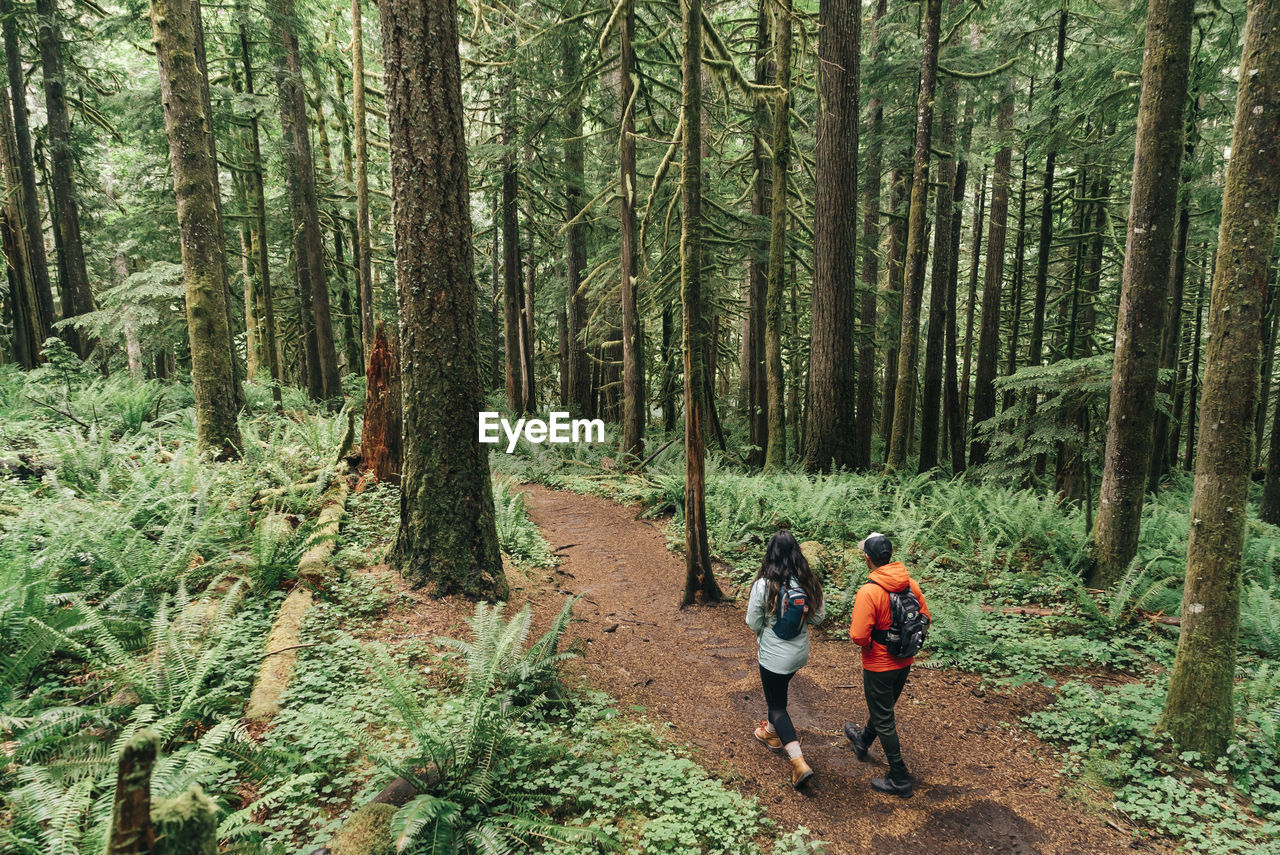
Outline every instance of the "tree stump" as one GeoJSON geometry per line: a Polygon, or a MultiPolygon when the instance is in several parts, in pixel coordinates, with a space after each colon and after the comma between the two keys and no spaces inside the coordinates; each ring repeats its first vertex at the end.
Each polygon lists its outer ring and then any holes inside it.
{"type": "Polygon", "coordinates": [[[146,855],[153,850],[155,838],[150,816],[150,779],[158,750],[159,740],[150,730],[141,730],[125,745],[119,760],[116,788],[112,808],[112,822],[106,855],[146,855]]]}

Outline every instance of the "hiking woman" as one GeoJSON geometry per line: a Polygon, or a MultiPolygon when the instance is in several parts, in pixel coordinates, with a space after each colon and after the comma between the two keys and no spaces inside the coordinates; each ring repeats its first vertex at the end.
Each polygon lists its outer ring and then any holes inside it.
{"type": "Polygon", "coordinates": [[[786,752],[792,766],[792,786],[803,787],[815,774],[804,760],[795,729],[787,711],[788,684],[797,671],[807,663],[809,656],[809,626],[820,623],[824,615],[824,601],[821,583],[811,570],[794,535],[783,529],[770,538],[763,563],[751,589],[745,622],[757,634],[758,661],[768,716],[755,731],[755,737],[774,752],[786,752]]]}

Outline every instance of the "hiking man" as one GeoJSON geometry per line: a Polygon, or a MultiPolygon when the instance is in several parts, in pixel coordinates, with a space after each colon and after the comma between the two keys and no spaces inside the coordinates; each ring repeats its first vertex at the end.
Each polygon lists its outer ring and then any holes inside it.
{"type": "Polygon", "coordinates": [[[866,761],[871,744],[878,738],[890,767],[888,775],[871,779],[872,789],[904,798],[912,796],[914,783],[903,760],[895,722],[894,707],[905,685],[915,654],[923,643],[931,619],[921,590],[901,562],[892,561],[892,544],[885,535],[874,531],[859,543],[870,571],[869,580],[857,592],[849,633],[850,639],[861,648],[865,697],[868,710],[868,725],[860,729],[852,722],[844,724],[844,732],[859,760],[866,761]]]}

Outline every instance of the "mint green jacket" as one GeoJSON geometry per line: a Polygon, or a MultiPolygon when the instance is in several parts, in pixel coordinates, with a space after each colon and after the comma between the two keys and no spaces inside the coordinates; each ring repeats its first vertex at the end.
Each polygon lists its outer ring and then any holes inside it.
{"type": "Polygon", "coordinates": [[[810,612],[799,634],[790,639],[781,639],[774,634],[771,627],[776,621],[776,614],[766,614],[767,582],[761,578],[755,582],[750,593],[745,622],[756,634],[758,646],[758,661],[761,667],[776,674],[790,674],[807,664],[809,658],[810,640],[809,627],[821,623],[825,615],[825,601],[820,609],[810,612]]]}

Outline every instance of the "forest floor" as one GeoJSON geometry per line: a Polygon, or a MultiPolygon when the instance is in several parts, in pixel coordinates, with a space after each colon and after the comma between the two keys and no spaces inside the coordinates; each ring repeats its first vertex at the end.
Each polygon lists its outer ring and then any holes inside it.
{"type": "Polygon", "coordinates": [[[529,599],[544,626],[561,604],[555,593],[581,595],[569,637],[580,640],[585,657],[570,669],[585,682],[669,725],[673,739],[693,747],[697,760],[745,794],[754,796],[784,829],[804,825],[836,855],[913,851],[945,855],[986,852],[1014,855],[1087,855],[1128,851],[1171,851],[1158,841],[1133,839],[1105,810],[1106,797],[1085,783],[1062,778],[1060,755],[1018,724],[1020,718],[1052,700],[1049,689],[1030,687],[999,691],[962,672],[916,667],[897,708],[906,760],[920,783],[913,799],[904,800],[871,791],[868,780],[886,769],[877,745],[869,763],[859,763],[842,733],[843,722],[865,720],[858,651],[850,644],[816,630],[810,662],[792,682],[789,709],[817,779],[802,793],[790,788],[787,762],[758,744],[751,731],[765,713],[751,633],[744,624],[744,602],[678,609],[684,574],[683,558],[669,550],[660,527],[638,517],[637,509],[595,497],[524,485],[528,512],[561,561],[554,569],[518,571],[512,579],[513,599],[529,599]]]}

